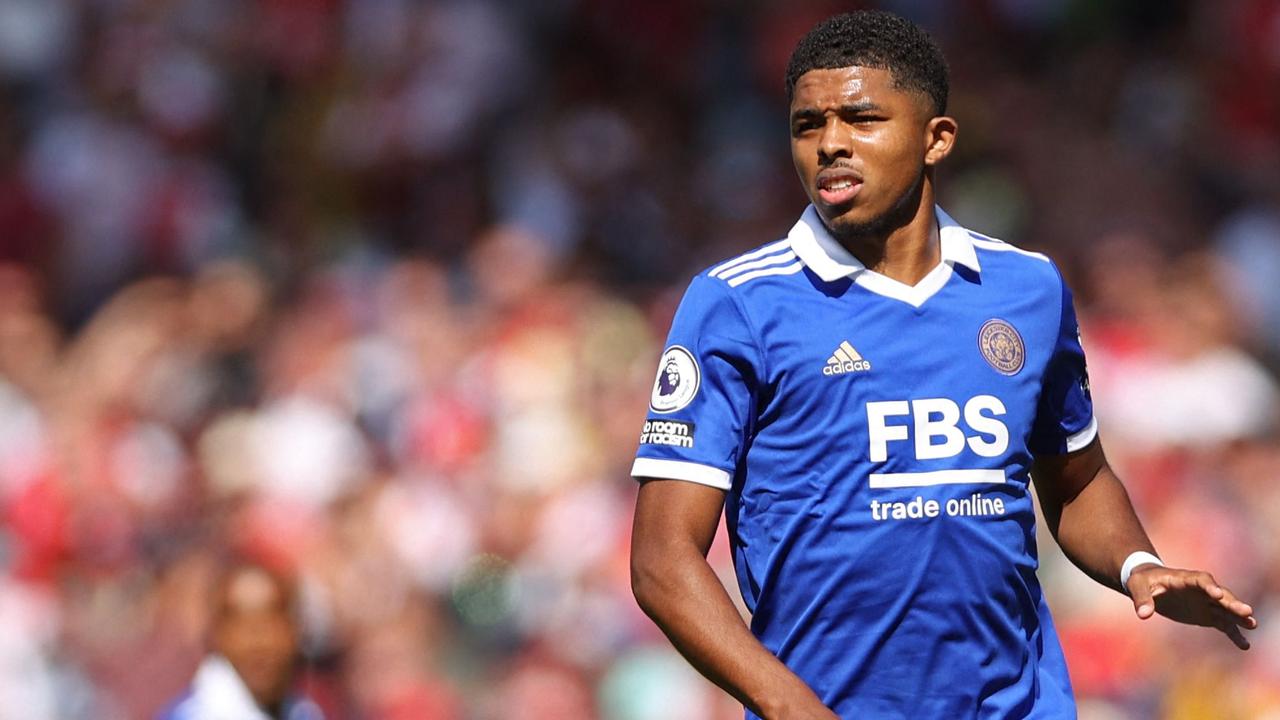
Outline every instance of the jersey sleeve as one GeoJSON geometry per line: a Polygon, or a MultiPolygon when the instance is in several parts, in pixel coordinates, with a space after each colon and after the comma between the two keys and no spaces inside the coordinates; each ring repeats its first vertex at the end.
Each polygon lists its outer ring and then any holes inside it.
{"type": "Polygon", "coordinates": [[[1094,416],[1084,350],[1081,343],[1077,319],[1070,290],[1059,275],[1061,286],[1061,312],[1057,339],[1043,378],[1043,384],[1029,446],[1033,453],[1039,455],[1060,455],[1083,449],[1093,441],[1097,433],[1097,424],[1094,416]]]}
{"type": "Polygon", "coordinates": [[[637,479],[651,478],[685,480],[729,490],[754,421],[755,398],[762,373],[758,348],[748,322],[722,281],[702,275],[695,277],[677,309],[656,376],[632,474],[637,479]]]}

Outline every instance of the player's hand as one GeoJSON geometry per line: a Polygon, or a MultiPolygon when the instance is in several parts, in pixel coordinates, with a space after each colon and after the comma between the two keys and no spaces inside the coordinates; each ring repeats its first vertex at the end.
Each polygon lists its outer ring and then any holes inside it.
{"type": "Polygon", "coordinates": [[[1255,629],[1258,625],[1250,605],[1240,600],[1227,588],[1217,583],[1211,575],[1205,572],[1167,568],[1153,564],[1139,565],[1130,576],[1127,588],[1132,598],[1138,618],[1145,620],[1157,613],[1178,622],[1220,629],[1239,649],[1246,650],[1251,646],[1240,629],[1255,629]]]}

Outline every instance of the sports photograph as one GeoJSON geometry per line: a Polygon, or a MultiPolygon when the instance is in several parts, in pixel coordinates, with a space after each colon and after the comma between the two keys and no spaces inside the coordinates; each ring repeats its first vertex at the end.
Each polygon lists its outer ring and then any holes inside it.
{"type": "Polygon", "coordinates": [[[1280,720],[1280,0],[536,0],[0,0],[0,720],[1280,720]]]}

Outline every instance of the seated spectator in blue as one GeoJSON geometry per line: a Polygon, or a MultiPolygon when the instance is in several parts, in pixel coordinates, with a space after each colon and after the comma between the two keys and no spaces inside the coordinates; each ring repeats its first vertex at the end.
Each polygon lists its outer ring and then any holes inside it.
{"type": "Polygon", "coordinates": [[[293,584],[263,566],[240,561],[228,568],[218,584],[210,637],[210,653],[199,666],[187,692],[158,716],[157,720],[324,720],[315,703],[293,693],[300,657],[299,638],[295,609],[293,584]]]}

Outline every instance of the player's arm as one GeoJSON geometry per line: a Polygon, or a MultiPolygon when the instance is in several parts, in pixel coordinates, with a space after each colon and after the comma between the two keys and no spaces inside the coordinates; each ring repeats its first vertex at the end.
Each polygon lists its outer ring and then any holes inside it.
{"type": "Polygon", "coordinates": [[[1218,628],[1243,650],[1250,646],[1240,630],[1257,628],[1252,608],[1205,571],[1171,568],[1153,563],[1138,564],[1130,573],[1126,588],[1121,585],[1122,565],[1133,552],[1157,554],[1136,515],[1125,488],[1107,462],[1100,440],[1096,437],[1085,447],[1069,454],[1037,456],[1032,475],[1046,523],[1065,554],[1080,569],[1099,582],[1131,596],[1139,618],[1144,620],[1158,613],[1179,622],[1218,628]]]}
{"type": "Polygon", "coordinates": [[[665,633],[677,649],[701,673],[764,719],[838,720],[838,716],[823,705],[815,693],[752,635],[706,558],[720,518],[726,492],[718,488],[679,480],[643,479],[635,512],[631,559],[632,588],[639,605],[665,633]]]}

